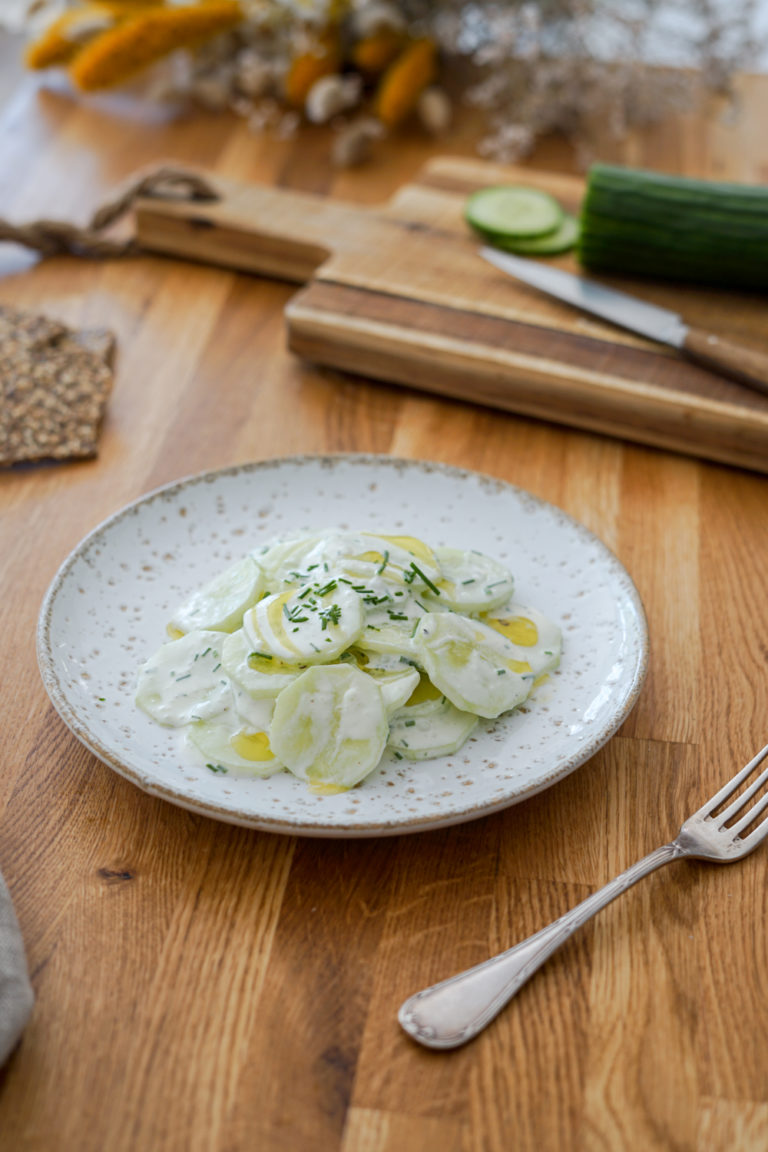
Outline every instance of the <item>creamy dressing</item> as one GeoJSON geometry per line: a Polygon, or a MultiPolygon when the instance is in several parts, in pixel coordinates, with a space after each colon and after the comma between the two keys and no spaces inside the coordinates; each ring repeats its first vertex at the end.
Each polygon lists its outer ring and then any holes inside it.
{"type": "Polygon", "coordinates": [[[333,530],[284,538],[248,554],[189,597],[170,617],[169,639],[140,669],[135,702],[158,723],[186,729],[189,741],[211,772],[264,776],[287,768],[319,794],[330,795],[357,785],[376,768],[387,744],[396,757],[421,760],[457,752],[482,718],[492,719],[519,706],[560,663],[561,629],[539,611],[513,601],[513,575],[496,560],[477,552],[431,546],[411,536],[333,530]]]}

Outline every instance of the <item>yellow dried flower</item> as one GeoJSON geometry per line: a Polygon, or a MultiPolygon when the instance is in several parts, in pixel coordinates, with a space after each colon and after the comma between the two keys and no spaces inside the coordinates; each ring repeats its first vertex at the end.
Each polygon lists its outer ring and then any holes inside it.
{"type": "Polygon", "coordinates": [[[31,69],[37,70],[68,63],[80,49],[87,40],[115,24],[117,17],[109,4],[96,2],[85,4],[65,12],[51,22],[38,38],[27,46],[24,63],[31,69]]]}
{"type": "Polygon", "coordinates": [[[376,98],[376,113],[386,127],[392,128],[402,123],[415,109],[420,95],[433,81],[436,75],[437,55],[435,43],[428,39],[419,39],[411,42],[389,67],[382,79],[376,98]]]}
{"type": "Polygon", "coordinates": [[[351,53],[352,62],[365,76],[378,76],[390,65],[402,49],[404,42],[403,32],[391,27],[384,27],[379,31],[358,41],[353,47],[351,53]]]}
{"type": "Polygon", "coordinates": [[[93,38],[77,54],[70,65],[70,74],[76,86],[85,91],[92,91],[117,85],[148,65],[179,48],[191,47],[233,27],[243,18],[238,0],[204,0],[200,4],[168,8],[154,6],[129,16],[114,27],[93,38]]]}
{"type": "Polygon", "coordinates": [[[328,29],[318,35],[309,48],[294,57],[290,64],[284,83],[284,91],[287,102],[295,108],[303,108],[310,91],[319,79],[338,72],[341,66],[341,54],[338,31],[334,29],[328,29]]]}

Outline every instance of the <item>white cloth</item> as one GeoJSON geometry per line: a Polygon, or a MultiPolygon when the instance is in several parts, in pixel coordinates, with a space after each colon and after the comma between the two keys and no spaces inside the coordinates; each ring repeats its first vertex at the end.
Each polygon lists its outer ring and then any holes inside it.
{"type": "Polygon", "coordinates": [[[20,929],[6,884],[0,874],[0,1067],[5,1062],[16,1046],[31,1013],[34,997],[28,974],[26,959],[20,929]]]}

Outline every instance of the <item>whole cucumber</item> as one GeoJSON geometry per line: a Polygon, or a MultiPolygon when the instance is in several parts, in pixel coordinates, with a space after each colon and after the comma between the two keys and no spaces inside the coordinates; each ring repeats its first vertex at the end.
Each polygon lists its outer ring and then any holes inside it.
{"type": "Polygon", "coordinates": [[[589,169],[586,194],[582,205],[577,253],[581,263],[588,270],[689,282],[716,287],[765,291],[768,287],[768,187],[701,180],[597,163],[589,169]]]}

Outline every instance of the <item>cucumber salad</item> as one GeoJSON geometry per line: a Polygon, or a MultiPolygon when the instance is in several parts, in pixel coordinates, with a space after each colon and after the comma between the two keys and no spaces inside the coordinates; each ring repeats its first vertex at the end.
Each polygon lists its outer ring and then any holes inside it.
{"type": "Polygon", "coordinates": [[[332,529],[318,534],[285,536],[244,556],[182,603],[168,622],[168,639],[139,670],[136,704],[159,724],[182,729],[211,772],[265,776],[287,769],[319,793],[341,792],[358,784],[375,769],[387,748],[398,758],[424,760],[457,752],[482,719],[492,720],[524,703],[538,684],[560,664],[561,630],[535,608],[515,602],[513,577],[501,563],[479,552],[429,546],[417,538],[332,529]]]}

